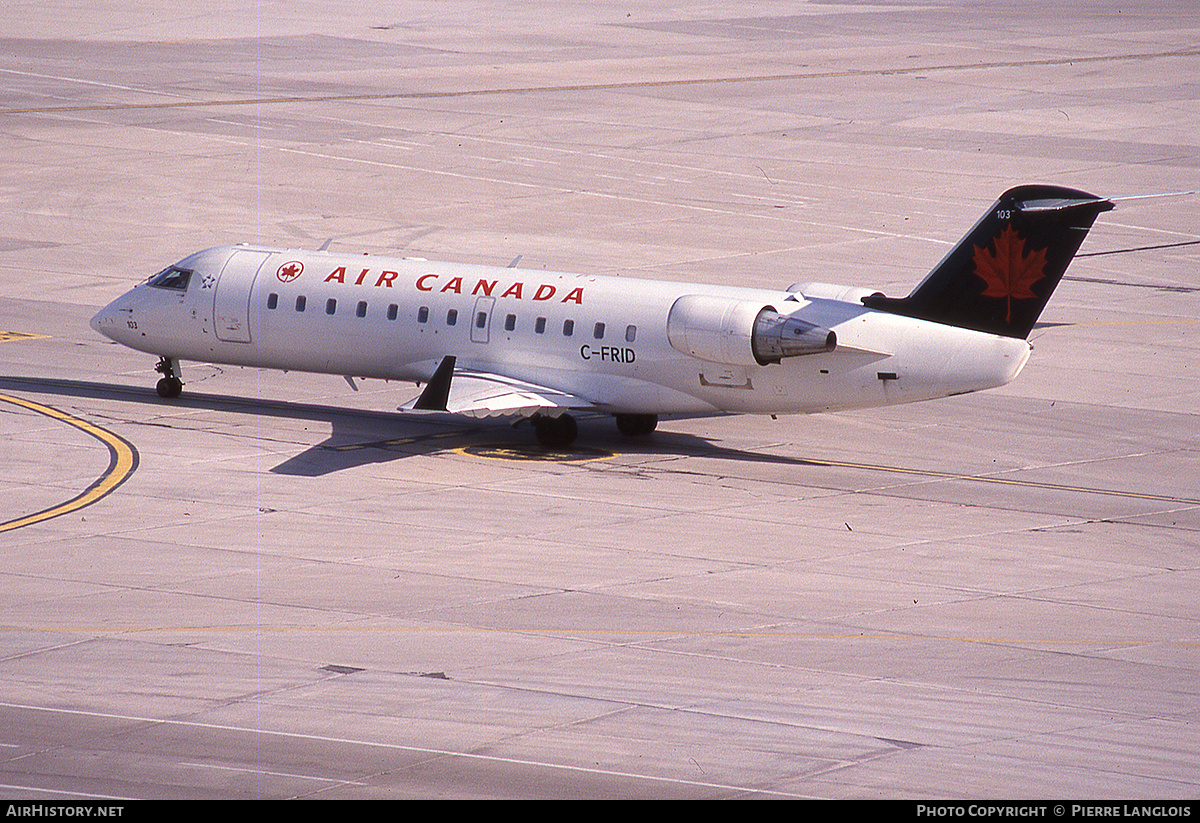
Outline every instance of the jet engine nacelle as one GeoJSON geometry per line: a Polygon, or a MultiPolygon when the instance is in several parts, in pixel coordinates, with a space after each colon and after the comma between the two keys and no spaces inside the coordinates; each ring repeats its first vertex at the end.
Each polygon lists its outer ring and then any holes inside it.
{"type": "Polygon", "coordinates": [[[781,314],[772,306],[752,301],[705,295],[687,295],[675,300],[668,317],[668,338],[671,345],[680,352],[707,361],[740,366],[764,365],[781,362],[782,358],[832,351],[836,346],[836,333],[795,317],[781,314]]]}

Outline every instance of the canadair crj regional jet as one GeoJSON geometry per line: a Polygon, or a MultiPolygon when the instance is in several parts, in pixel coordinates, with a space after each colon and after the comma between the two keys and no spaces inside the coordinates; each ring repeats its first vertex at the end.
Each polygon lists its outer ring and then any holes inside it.
{"type": "Polygon", "coordinates": [[[1026,338],[1098,214],[1113,208],[1111,201],[1068,188],[1032,184],[1007,191],[908,297],[892,298],[865,288],[801,282],[781,291],[546,272],[409,259],[234,245],[194,253],[113,301],[90,321],[95,330],[121,344],[159,356],[157,393],[168,399],[181,393],[180,360],[342,375],[414,382],[425,388],[401,410],[529,418],[544,446],[565,447],[577,436],[573,410],[612,414],[621,433],[640,436],[655,430],[659,416],[694,416],[732,413],[793,414],[881,406],[944,397],[1004,385],[1016,377],[1032,352],[1026,338]]]}

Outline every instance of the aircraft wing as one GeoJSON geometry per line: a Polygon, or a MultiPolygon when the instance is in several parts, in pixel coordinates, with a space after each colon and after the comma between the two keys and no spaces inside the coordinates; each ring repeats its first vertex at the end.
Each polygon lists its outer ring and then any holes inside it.
{"type": "Polygon", "coordinates": [[[476,417],[511,416],[530,416],[541,411],[594,408],[592,402],[572,394],[493,373],[455,369],[455,357],[446,357],[441,363],[420,397],[401,407],[402,411],[429,412],[445,412],[476,417]]]}

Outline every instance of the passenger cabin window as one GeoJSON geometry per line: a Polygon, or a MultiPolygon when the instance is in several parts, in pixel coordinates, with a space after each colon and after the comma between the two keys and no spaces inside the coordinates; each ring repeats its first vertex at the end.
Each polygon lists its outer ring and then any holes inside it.
{"type": "Polygon", "coordinates": [[[360,318],[365,318],[367,313],[367,301],[360,301],[357,305],[356,312],[356,316],[360,318]]]}
{"type": "Polygon", "coordinates": [[[505,323],[505,330],[511,332],[515,330],[516,322],[516,314],[510,314],[506,316],[505,323]]]}
{"type": "Polygon", "coordinates": [[[544,317],[538,317],[535,322],[535,332],[538,334],[544,334],[545,332],[547,319],[544,317]]]}
{"type": "Polygon", "coordinates": [[[337,301],[333,298],[329,298],[326,303],[325,310],[327,315],[334,315],[336,312],[336,307],[337,301]]]}
{"type": "Polygon", "coordinates": [[[393,321],[397,319],[398,315],[398,304],[390,304],[388,308],[387,314],[387,318],[389,321],[393,321]]]}
{"type": "Polygon", "coordinates": [[[632,343],[635,342],[637,329],[635,325],[630,325],[626,327],[625,338],[626,342],[632,343]]]}
{"type": "Polygon", "coordinates": [[[267,308],[270,310],[275,310],[278,305],[278,293],[270,293],[268,297],[267,304],[267,308]]]}
{"type": "Polygon", "coordinates": [[[295,304],[295,310],[298,312],[304,312],[306,309],[306,296],[302,295],[298,295],[296,299],[295,304]]]}
{"type": "Polygon", "coordinates": [[[418,309],[417,319],[419,323],[427,323],[429,316],[429,308],[424,306],[423,306],[418,309]]]}
{"type": "Polygon", "coordinates": [[[458,317],[458,311],[455,309],[450,309],[447,313],[446,324],[450,326],[456,325],[458,317]]]}
{"type": "Polygon", "coordinates": [[[605,324],[602,322],[597,322],[594,327],[594,339],[598,340],[603,339],[605,331],[605,324]]]}
{"type": "Polygon", "coordinates": [[[159,288],[181,291],[186,291],[192,275],[191,271],[172,266],[149,280],[149,285],[159,288]]]}
{"type": "Polygon", "coordinates": [[[574,320],[565,320],[563,326],[563,336],[572,336],[574,331],[574,320]]]}

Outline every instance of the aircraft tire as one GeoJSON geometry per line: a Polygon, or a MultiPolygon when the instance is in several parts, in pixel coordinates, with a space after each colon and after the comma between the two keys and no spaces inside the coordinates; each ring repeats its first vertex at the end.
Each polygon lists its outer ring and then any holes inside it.
{"type": "Polygon", "coordinates": [[[566,413],[554,418],[542,416],[533,418],[536,434],[539,444],[546,448],[553,449],[561,449],[570,446],[576,438],[578,431],[578,427],[575,419],[566,413]]]}
{"type": "Polygon", "coordinates": [[[166,399],[170,399],[178,397],[181,393],[183,384],[178,378],[168,376],[160,379],[156,386],[156,391],[159,396],[166,399]]]}
{"type": "Polygon", "coordinates": [[[615,418],[617,427],[621,434],[631,437],[644,436],[650,434],[656,429],[658,421],[657,415],[651,414],[616,414],[615,418]]]}

